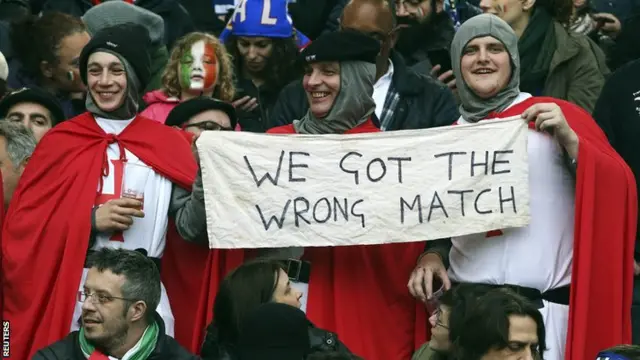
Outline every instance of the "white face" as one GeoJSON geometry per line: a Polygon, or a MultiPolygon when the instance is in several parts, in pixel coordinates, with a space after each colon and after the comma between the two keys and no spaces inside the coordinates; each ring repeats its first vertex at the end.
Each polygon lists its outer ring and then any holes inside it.
{"type": "Polygon", "coordinates": [[[125,102],[127,87],[127,80],[125,68],[118,58],[112,54],[104,52],[96,52],[91,54],[88,60],[87,73],[87,80],[89,91],[97,106],[105,112],[111,112],[116,110],[125,102]]]}
{"type": "Polygon", "coordinates": [[[181,59],[180,66],[180,83],[182,88],[199,92],[213,89],[216,83],[218,72],[218,63],[213,45],[201,40],[194,43],[189,51],[185,51],[181,59]]]}
{"type": "Polygon", "coordinates": [[[511,65],[510,56],[502,42],[489,36],[474,39],[467,44],[463,51],[460,67],[463,79],[469,88],[478,96],[485,99],[493,97],[506,87],[510,80],[511,74],[511,65]]]}

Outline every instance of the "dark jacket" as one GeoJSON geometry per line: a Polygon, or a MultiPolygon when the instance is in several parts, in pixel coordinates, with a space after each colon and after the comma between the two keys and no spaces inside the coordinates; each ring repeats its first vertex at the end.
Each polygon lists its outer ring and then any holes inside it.
{"type": "MultiPolygon", "coordinates": [[[[31,360],[86,360],[82,352],[78,339],[79,331],[74,331],[63,339],[37,352],[31,360]]],[[[159,326],[159,330],[158,337],[155,349],[146,360],[197,360],[200,358],[191,354],[179,345],[176,340],[165,334],[165,326],[160,316],[156,312],[155,318],[159,326]]]]}
{"type": "MultiPolygon", "coordinates": [[[[385,101],[383,113],[388,110],[393,111],[392,117],[386,124],[384,131],[429,128],[450,125],[458,119],[459,115],[457,108],[457,104],[453,95],[446,87],[429,76],[421,74],[406,66],[403,57],[398,53],[392,50],[391,57],[394,69],[390,90],[385,101]],[[391,104],[389,96],[394,88],[399,95],[395,106],[391,104]]],[[[269,127],[275,127],[289,124],[305,115],[309,107],[304,89],[300,80],[290,84],[281,91],[279,98],[272,111],[269,127]]]]}
{"type": "MultiPolygon", "coordinates": [[[[336,334],[330,332],[319,328],[317,328],[310,323],[309,332],[308,330],[311,349],[311,353],[328,352],[336,352],[348,354],[352,354],[348,348],[341,342],[339,340],[336,334]]],[[[203,360],[235,360],[239,358],[233,349],[225,349],[217,343],[216,337],[211,331],[207,331],[207,334],[201,352],[203,360]],[[214,348],[218,349],[223,353],[219,354],[216,354],[214,348]]]]}
{"type": "Polygon", "coordinates": [[[288,9],[294,25],[298,30],[311,39],[315,39],[322,33],[338,30],[340,17],[344,8],[349,0],[298,0],[289,4],[288,9]]]}
{"type": "MultiPolygon", "coordinates": [[[[640,153],[638,149],[638,140],[640,136],[640,84],[638,80],[640,76],[640,60],[636,60],[617,70],[608,80],[604,86],[593,113],[594,119],[606,134],[611,144],[629,166],[637,180],[640,179],[640,153]]],[[[640,262],[640,227],[638,227],[638,235],[636,239],[635,259],[640,262]]],[[[638,189],[640,193],[640,181],[636,181],[638,189]]],[[[640,211],[638,219],[640,220],[640,211]]]]}
{"type": "Polygon", "coordinates": [[[264,133],[269,129],[268,124],[268,120],[274,106],[278,100],[281,89],[270,85],[266,83],[259,88],[256,87],[250,79],[243,78],[238,73],[236,85],[236,100],[246,96],[257,99],[258,105],[254,110],[249,112],[238,109],[236,111],[241,131],[246,131],[260,133],[264,133]]]}
{"type": "Polygon", "coordinates": [[[556,49],[551,62],[548,75],[541,95],[565,100],[576,104],[591,113],[599,96],[605,80],[605,76],[609,73],[604,54],[600,48],[583,35],[572,35],[559,23],[555,22],[556,49]]]}
{"type": "MultiPolygon", "coordinates": [[[[181,37],[196,30],[189,14],[181,4],[176,0],[137,0],[136,5],[155,13],[163,18],[165,27],[165,42],[168,48],[171,49],[175,41],[181,37]]],[[[72,15],[80,18],[93,5],[91,0],[48,0],[44,3],[42,11],[45,12],[57,11],[72,15]]]]}
{"type": "Polygon", "coordinates": [[[225,27],[226,23],[218,17],[212,4],[212,1],[194,0],[180,0],[181,5],[188,11],[194,24],[196,31],[211,33],[218,37],[225,27]]]}
{"type": "Polygon", "coordinates": [[[419,73],[428,74],[432,67],[428,57],[429,51],[443,49],[448,50],[455,34],[455,30],[454,25],[449,15],[445,11],[438,14],[434,14],[432,19],[429,23],[416,25],[400,30],[399,36],[395,48],[405,59],[408,66],[413,66],[417,64],[425,64],[424,68],[419,69],[419,73]]]}

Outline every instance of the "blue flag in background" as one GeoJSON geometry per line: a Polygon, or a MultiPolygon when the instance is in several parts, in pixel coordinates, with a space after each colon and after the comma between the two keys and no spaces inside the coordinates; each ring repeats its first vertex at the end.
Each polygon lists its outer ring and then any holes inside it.
{"type": "Polygon", "coordinates": [[[287,7],[289,0],[241,0],[237,6],[225,29],[220,35],[220,39],[223,43],[229,35],[252,37],[261,36],[259,37],[287,38],[295,35],[299,47],[305,47],[310,41],[308,38],[293,28],[291,19],[287,7]]]}
{"type": "Polygon", "coordinates": [[[239,1],[240,0],[213,0],[212,2],[212,6],[214,9],[216,14],[218,15],[222,15],[223,16],[227,14],[229,10],[233,10],[239,1]]]}

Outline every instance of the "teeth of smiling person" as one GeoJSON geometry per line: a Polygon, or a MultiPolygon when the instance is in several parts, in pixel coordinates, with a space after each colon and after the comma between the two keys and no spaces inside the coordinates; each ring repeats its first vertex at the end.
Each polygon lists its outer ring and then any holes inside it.
{"type": "Polygon", "coordinates": [[[330,94],[327,92],[313,92],[312,95],[313,98],[322,98],[327,96],[330,94]]]}

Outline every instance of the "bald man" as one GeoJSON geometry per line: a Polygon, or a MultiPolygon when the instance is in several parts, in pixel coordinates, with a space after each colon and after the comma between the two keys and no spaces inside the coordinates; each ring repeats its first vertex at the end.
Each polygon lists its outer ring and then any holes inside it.
{"type": "MultiPolygon", "coordinates": [[[[340,23],[342,29],[351,29],[366,33],[381,42],[382,48],[377,61],[377,81],[374,87],[373,99],[376,103],[375,114],[379,121],[383,131],[414,129],[419,129],[450,125],[458,118],[457,104],[450,90],[437,81],[426,75],[420,74],[408,67],[400,54],[393,49],[397,36],[397,28],[393,11],[386,0],[351,0],[344,9],[340,23]]],[[[271,114],[269,127],[287,125],[304,116],[308,109],[308,105],[301,80],[297,80],[282,90],[271,114]]]]}

